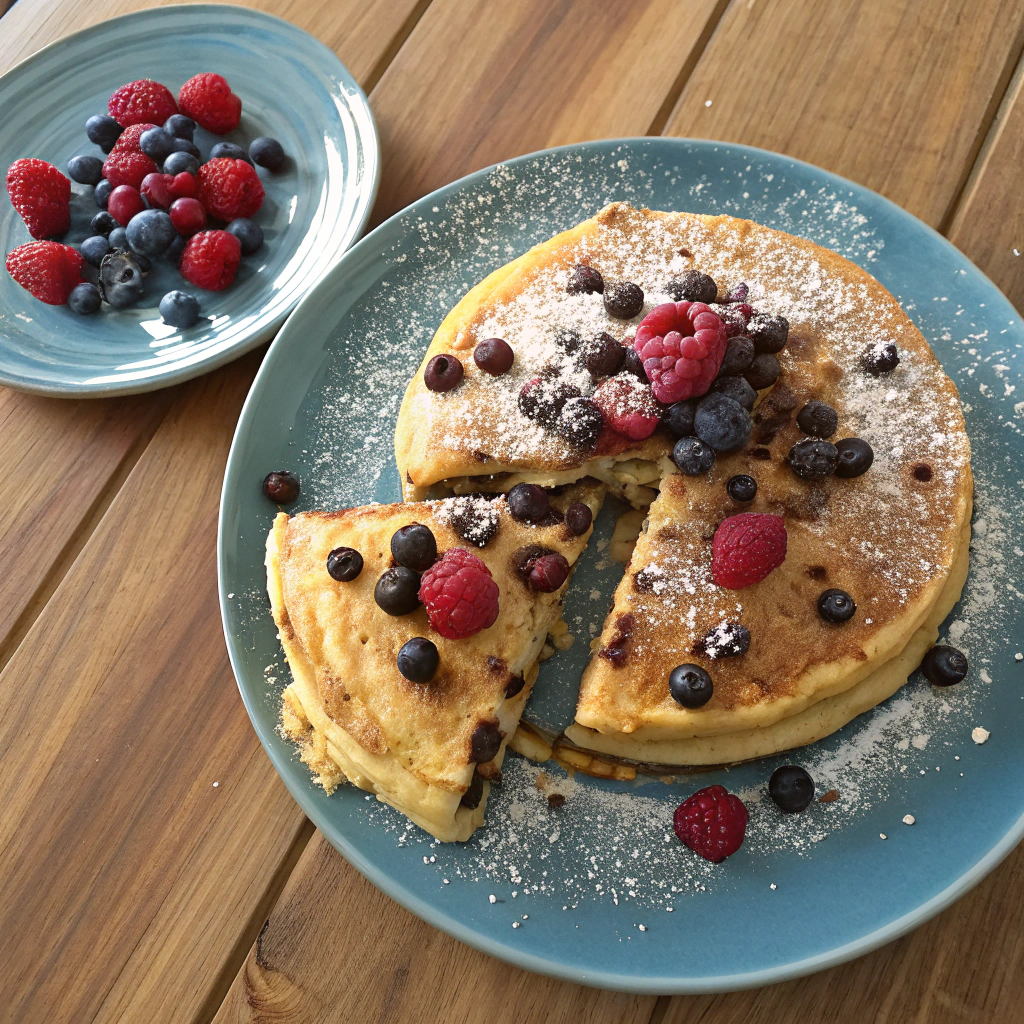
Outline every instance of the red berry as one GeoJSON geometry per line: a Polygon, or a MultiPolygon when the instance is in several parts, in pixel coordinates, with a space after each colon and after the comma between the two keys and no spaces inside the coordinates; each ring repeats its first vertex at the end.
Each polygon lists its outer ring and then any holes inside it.
{"type": "Polygon", "coordinates": [[[33,238],[41,239],[64,234],[70,228],[70,209],[71,181],[55,167],[45,161],[37,159],[18,159],[9,167],[6,177],[7,190],[13,205],[23,219],[33,238]]]}
{"type": "Polygon", "coordinates": [[[739,850],[744,838],[748,815],[745,806],[738,797],[729,793],[722,785],[713,785],[695,793],[679,805],[674,815],[674,829],[679,839],[689,848],[704,858],[718,864],[739,850]]]}
{"type": "Polygon", "coordinates": [[[529,583],[532,589],[545,593],[550,593],[559,589],[568,578],[570,571],[570,566],[566,558],[561,553],[548,553],[540,556],[534,561],[529,573],[529,583]]]}
{"type": "Polygon", "coordinates": [[[169,215],[175,230],[180,234],[187,237],[203,230],[206,226],[207,218],[205,209],[197,199],[184,197],[176,200],[170,206],[169,215]]]}
{"type": "Polygon", "coordinates": [[[655,398],[666,405],[705,394],[716,376],[724,355],[728,333],[720,318],[706,304],[683,301],[656,306],[641,322],[636,333],[634,347],[641,359],[655,398]]]}
{"type": "Polygon", "coordinates": [[[161,124],[178,111],[173,95],[165,86],[149,79],[142,79],[123,85],[112,94],[108,103],[109,113],[123,128],[145,122],[161,124]]]}
{"type": "Polygon", "coordinates": [[[784,562],[787,549],[787,531],[782,517],[763,513],[740,513],[722,521],[715,532],[712,548],[712,577],[718,586],[731,590],[739,590],[763,580],[784,562]]]}
{"type": "Polygon", "coordinates": [[[225,289],[233,282],[241,257],[241,244],[235,236],[223,230],[201,231],[191,237],[183,250],[179,265],[179,269],[183,277],[195,286],[216,291],[225,289]]]}
{"type": "Polygon", "coordinates": [[[202,73],[190,78],[180,89],[178,99],[181,112],[192,118],[203,128],[215,134],[221,135],[233,130],[239,126],[242,105],[239,97],[232,93],[227,81],[217,73],[202,73]]]}
{"type": "Polygon", "coordinates": [[[487,567],[480,558],[465,549],[451,548],[422,575],[418,597],[425,607],[432,628],[447,639],[465,639],[493,625],[499,614],[499,590],[487,567]]]}
{"type": "Polygon", "coordinates": [[[113,189],[108,198],[108,211],[120,225],[126,226],[135,215],[145,209],[145,205],[138,189],[126,184],[122,184],[113,189]]]}
{"type": "Polygon", "coordinates": [[[72,247],[51,241],[38,241],[19,246],[9,253],[6,260],[6,268],[16,282],[41,301],[53,305],[65,304],[71,292],[81,279],[81,269],[84,261],[80,253],[72,247]]]}
{"type": "Polygon", "coordinates": [[[208,213],[225,221],[253,217],[263,203],[264,189],[256,170],[243,159],[216,158],[200,166],[198,173],[199,197],[208,213]]]}
{"type": "Polygon", "coordinates": [[[118,138],[111,152],[141,152],[141,136],[149,129],[156,127],[156,125],[148,122],[140,122],[125,129],[118,138]]]}
{"type": "Polygon", "coordinates": [[[170,185],[169,190],[172,200],[183,198],[194,198],[198,196],[199,187],[196,179],[191,173],[184,171],[174,176],[170,185]]]}
{"type": "Polygon", "coordinates": [[[103,173],[112,186],[128,185],[138,190],[146,176],[151,173],[156,173],[158,169],[154,161],[143,153],[130,150],[119,150],[115,147],[106,158],[103,165],[103,173]]]}
{"type": "Polygon", "coordinates": [[[660,412],[649,387],[631,374],[625,373],[608,379],[600,384],[593,395],[593,399],[603,415],[605,423],[614,431],[636,441],[649,437],[655,431],[660,419],[660,412]]]}
{"type": "Polygon", "coordinates": [[[170,185],[174,176],[155,172],[146,175],[142,182],[140,190],[143,197],[149,202],[150,206],[162,209],[167,209],[172,201],[170,193],[170,185]]]}

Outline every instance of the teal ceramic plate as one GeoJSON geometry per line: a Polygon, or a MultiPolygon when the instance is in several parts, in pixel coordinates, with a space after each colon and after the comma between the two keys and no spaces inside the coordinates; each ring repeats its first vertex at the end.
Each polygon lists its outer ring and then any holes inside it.
{"type": "MultiPolygon", "coordinates": [[[[267,199],[256,217],[266,234],[263,247],[245,260],[232,287],[217,293],[189,288],[171,263],[157,260],[138,308],[83,316],[38,302],[0,269],[0,383],[27,391],[76,397],[144,392],[196,376],[233,359],[272,336],[301,297],[318,281],[361,233],[373,203],[379,177],[379,150],[374,121],[363,92],[332,51],[296,26],[256,11],[220,5],[163,7],[113,19],[50,45],[0,78],[3,130],[0,134],[0,169],[25,156],[45,159],[66,172],[67,161],[78,152],[103,156],[86,138],[84,124],[93,113],[105,113],[108,95],[120,85],[141,77],[155,78],[175,92],[191,75],[208,70],[223,74],[244,103],[240,128],[223,138],[245,146],[259,134],[279,138],[290,159],[278,174],[260,170],[267,199]],[[161,295],[173,288],[188,288],[200,296],[204,320],[184,332],[164,325],[156,309],[161,295]]],[[[72,229],[63,241],[76,245],[88,234],[89,219],[97,212],[90,187],[73,184],[72,229]]],[[[4,193],[0,198],[0,245],[4,253],[32,239],[4,193]]],[[[205,158],[218,138],[199,129],[195,139],[205,158]]]]}
{"type": "MultiPolygon", "coordinates": [[[[821,170],[762,150],[699,141],[647,139],[591,143],[525,157],[463,179],[419,201],[362,240],[303,302],[271,348],[241,416],[227,468],[220,522],[220,581],[225,632],[241,693],[266,751],[297,801],[334,845],[375,884],[424,919],[482,950],[532,970],[592,985],[653,993],[716,991],[779,981],[851,958],[914,928],[974,884],[1018,842],[1024,828],[1024,665],[1014,659],[1022,643],[1020,503],[1024,382],[1019,318],[997,289],[944,239],[882,197],[821,170]],[[510,754],[501,788],[492,793],[485,826],[465,845],[437,844],[401,816],[349,786],[326,798],[275,730],[280,692],[287,678],[264,593],[263,542],[276,510],[259,493],[264,473],[283,466],[299,473],[304,490],[296,508],[332,508],[400,496],[392,454],[393,424],[405,385],[446,311],[484,274],[617,198],[656,208],[740,215],[814,239],[862,264],[897,295],[929,339],[963,395],[978,481],[970,583],[943,631],[972,658],[966,682],[940,693],[915,678],[894,698],[823,742],[787,757],[809,767],[820,793],[835,788],[839,798],[784,817],[765,795],[767,779],[782,757],[666,783],[614,784],[545,768],[567,800],[553,811],[535,785],[539,767],[510,754]],[[719,866],[702,861],[674,839],[671,814],[683,797],[716,781],[741,794],[751,813],[743,849],[719,866]],[[976,726],[992,733],[983,745],[971,740],[976,726]]],[[[606,558],[612,510],[607,511],[573,584],[566,616],[577,643],[544,665],[527,717],[556,728],[571,718],[579,675],[622,568],[606,558]]]]}

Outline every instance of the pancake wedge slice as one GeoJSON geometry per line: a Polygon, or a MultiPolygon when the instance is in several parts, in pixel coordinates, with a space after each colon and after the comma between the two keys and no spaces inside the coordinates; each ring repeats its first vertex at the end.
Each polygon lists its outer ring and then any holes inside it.
{"type": "Polygon", "coordinates": [[[591,530],[577,537],[565,526],[563,514],[573,502],[585,502],[595,516],[603,499],[604,485],[585,479],[550,496],[553,514],[540,526],[514,520],[504,496],[462,498],[277,516],[267,540],[266,565],[272,610],[293,679],[284,694],[282,720],[285,732],[299,742],[302,757],[328,792],[345,779],[391,805],[441,841],[466,841],[483,822],[490,781],[499,778],[502,759],[537,675],[539,659],[547,637],[560,618],[566,584],[550,594],[531,589],[521,569],[530,548],[542,548],[563,554],[572,567],[585,547],[591,530]],[[493,625],[463,640],[448,640],[432,630],[423,606],[404,616],[389,616],[374,601],[374,588],[381,573],[394,565],[389,544],[396,529],[417,522],[431,529],[440,555],[455,546],[470,550],[486,564],[499,590],[499,616],[493,625]],[[428,637],[437,647],[441,663],[430,684],[412,683],[399,672],[395,656],[404,643],[414,637],[428,637]],[[327,555],[337,547],[355,548],[363,558],[363,571],[351,582],[337,582],[326,572],[327,555]],[[482,765],[472,760],[472,737],[479,726],[496,727],[502,737],[497,756],[482,765]]]}

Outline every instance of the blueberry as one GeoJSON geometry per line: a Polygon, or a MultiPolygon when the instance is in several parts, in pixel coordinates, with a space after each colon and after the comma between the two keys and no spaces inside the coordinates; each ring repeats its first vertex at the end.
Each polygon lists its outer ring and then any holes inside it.
{"type": "MultiPolygon", "coordinates": [[[[128,250],[127,232],[125,227],[118,225],[109,231],[108,240],[112,249],[128,250]]],[[[95,222],[92,227],[95,229],[95,222]]]]}
{"type": "Polygon", "coordinates": [[[482,341],[475,346],[473,357],[477,366],[486,373],[492,376],[499,376],[511,369],[515,357],[513,349],[501,338],[490,338],[482,341]]]}
{"type": "Polygon", "coordinates": [[[264,239],[263,231],[256,222],[248,218],[236,218],[227,225],[226,230],[237,237],[241,245],[241,252],[243,256],[249,256],[258,250],[263,243],[264,239]]]}
{"type": "Polygon", "coordinates": [[[757,492],[757,484],[754,478],[745,474],[739,474],[731,477],[727,482],[726,487],[729,497],[740,503],[748,503],[753,500],[757,492]]]}
{"type": "Polygon", "coordinates": [[[568,294],[588,294],[604,292],[604,282],[601,273],[594,268],[583,264],[576,264],[570,271],[566,290],[568,294]]]}
{"type": "Polygon", "coordinates": [[[666,410],[663,420],[668,429],[675,438],[691,436],[694,434],[694,416],[697,404],[696,400],[690,399],[674,403],[666,410]]]}
{"type": "Polygon", "coordinates": [[[620,282],[604,290],[604,306],[607,313],[614,318],[624,320],[632,319],[640,313],[643,307],[644,299],[644,293],[639,286],[631,282],[620,282]]]}
{"type": "Polygon", "coordinates": [[[741,656],[749,650],[751,638],[749,629],[738,622],[723,622],[706,633],[694,648],[696,652],[712,659],[741,656]]]}
{"type": "Polygon", "coordinates": [[[357,550],[349,547],[339,547],[334,549],[329,553],[326,563],[327,571],[331,578],[339,582],[350,582],[359,576],[363,567],[363,558],[357,550]]]}
{"type": "Polygon", "coordinates": [[[820,616],[827,622],[838,624],[848,621],[855,614],[856,605],[852,597],[843,590],[832,588],[822,592],[817,601],[817,608],[820,616]]]}
{"type": "Polygon", "coordinates": [[[482,721],[476,727],[471,735],[470,744],[470,762],[485,763],[492,761],[499,753],[502,737],[497,722],[491,721],[482,721]]]}
{"type": "Polygon", "coordinates": [[[103,258],[100,269],[100,283],[103,296],[112,307],[120,309],[130,307],[142,296],[144,289],[142,271],[136,258],[133,254],[121,251],[112,251],[103,258]]]}
{"type": "Polygon", "coordinates": [[[179,151],[174,151],[165,159],[163,166],[163,173],[175,175],[184,171],[194,175],[198,172],[199,160],[190,153],[179,151]]]}
{"type": "Polygon", "coordinates": [[[162,318],[168,325],[180,328],[189,328],[199,321],[200,314],[200,304],[197,297],[189,293],[179,290],[172,290],[162,297],[159,304],[159,311],[162,318]]]}
{"type": "Polygon", "coordinates": [[[276,139],[263,136],[253,140],[249,147],[249,156],[254,163],[272,171],[276,171],[284,164],[285,154],[282,146],[276,139]]]}
{"type": "Polygon", "coordinates": [[[565,524],[571,534],[579,536],[585,533],[591,526],[593,519],[593,514],[589,506],[582,502],[573,502],[565,512],[565,524]]]}
{"type": "Polygon", "coordinates": [[[861,354],[861,364],[864,370],[869,374],[877,377],[894,369],[900,362],[897,346],[892,342],[871,344],[861,354]]]}
{"type": "Polygon", "coordinates": [[[646,383],[650,380],[649,379],[638,352],[631,346],[627,346],[623,366],[624,371],[629,373],[646,383]]]}
{"type": "Polygon", "coordinates": [[[755,350],[753,341],[744,335],[738,335],[729,339],[718,376],[722,377],[740,375],[746,373],[750,368],[755,356],[755,350]]]}
{"type": "Polygon", "coordinates": [[[543,520],[547,515],[550,509],[550,503],[547,493],[540,487],[534,484],[518,483],[508,492],[507,499],[509,509],[513,517],[520,522],[537,523],[543,520]]]}
{"type": "Polygon", "coordinates": [[[847,438],[836,442],[836,448],[838,455],[838,460],[835,470],[835,476],[842,478],[852,478],[864,474],[873,462],[873,449],[867,442],[859,438],[847,438]]]}
{"type": "Polygon", "coordinates": [[[812,480],[821,480],[834,473],[838,460],[838,452],[835,446],[824,440],[807,438],[798,442],[792,446],[787,455],[787,460],[794,473],[803,479],[812,480]]]}
{"type": "Polygon", "coordinates": [[[124,130],[113,117],[106,115],[94,115],[86,121],[86,133],[90,141],[99,146],[104,153],[109,153],[124,130]]]}
{"type": "Polygon", "coordinates": [[[85,315],[95,313],[101,307],[101,298],[99,290],[94,284],[82,282],[72,290],[68,299],[68,305],[75,313],[85,315]]]}
{"type": "Polygon", "coordinates": [[[419,523],[412,523],[398,529],[392,536],[390,545],[392,555],[397,563],[421,574],[435,562],[437,555],[437,545],[435,537],[428,527],[419,523]]]}
{"type": "Polygon", "coordinates": [[[164,124],[163,127],[171,136],[192,141],[194,132],[196,127],[196,123],[193,119],[181,114],[175,114],[170,116],[164,124]]]}
{"type": "Polygon", "coordinates": [[[393,616],[400,616],[412,613],[420,604],[418,594],[420,583],[419,574],[404,566],[396,566],[386,571],[379,577],[374,590],[374,598],[379,607],[387,614],[393,616]]]}
{"type": "Polygon", "coordinates": [[[80,250],[84,259],[89,263],[97,267],[101,264],[104,256],[109,252],[111,247],[107,238],[101,235],[94,235],[86,238],[81,244],[80,250]]]}
{"type": "Polygon", "coordinates": [[[669,686],[670,694],[676,702],[688,709],[697,709],[708,703],[713,695],[713,682],[709,674],[702,667],[692,664],[685,664],[676,667],[669,673],[669,686]]]}
{"type": "Polygon", "coordinates": [[[741,376],[724,376],[716,379],[711,385],[710,392],[716,394],[722,394],[734,400],[748,411],[752,410],[757,398],[757,393],[745,378],[741,376]]]}
{"type": "Polygon", "coordinates": [[[436,674],[439,664],[439,653],[435,644],[427,638],[415,637],[406,642],[399,651],[397,657],[397,666],[402,675],[412,682],[422,684],[430,682],[436,674]]]}
{"type": "Polygon", "coordinates": [[[750,367],[743,375],[750,385],[757,391],[763,390],[773,385],[780,375],[780,367],[776,356],[770,353],[762,353],[755,357],[750,367]]]}
{"type": "Polygon", "coordinates": [[[139,146],[142,152],[153,160],[159,165],[174,151],[174,136],[161,127],[154,127],[143,132],[139,141],[139,146]]]}
{"type": "Polygon", "coordinates": [[[788,339],[789,325],[788,321],[784,316],[761,313],[754,313],[748,322],[746,332],[753,342],[757,353],[777,353],[784,348],[788,339]]]}
{"type": "Polygon", "coordinates": [[[523,415],[548,427],[555,427],[563,408],[570,399],[580,397],[580,390],[566,381],[535,378],[523,386],[518,397],[518,408],[523,415]]]}
{"type": "Polygon", "coordinates": [[[803,768],[795,765],[785,765],[776,769],[770,778],[768,786],[769,794],[778,807],[785,813],[798,813],[807,808],[813,799],[815,789],[813,779],[803,768]]]}
{"type": "Polygon", "coordinates": [[[457,358],[450,355],[440,354],[431,358],[426,367],[423,376],[426,387],[433,392],[446,392],[452,390],[462,381],[464,374],[464,368],[462,362],[457,358]]]}
{"type": "Polygon", "coordinates": [[[164,258],[173,263],[178,264],[186,243],[186,239],[179,234],[172,242],[164,254],[164,258]]]}
{"type": "Polygon", "coordinates": [[[604,419],[600,408],[590,399],[575,396],[565,402],[554,425],[554,430],[571,445],[581,449],[594,448],[604,426],[604,419]]]}
{"type": "Polygon", "coordinates": [[[749,441],[752,425],[749,413],[734,399],[722,394],[708,394],[698,403],[694,418],[694,430],[697,437],[718,452],[730,452],[739,450],[749,441]]]}
{"type": "Polygon", "coordinates": [[[585,342],[579,350],[577,359],[593,377],[611,376],[619,372],[625,359],[626,349],[622,344],[609,334],[602,332],[585,342]]]}
{"type": "Polygon", "coordinates": [[[239,159],[249,162],[248,154],[243,148],[234,143],[226,141],[222,141],[215,144],[210,151],[210,159],[239,159]]]}
{"type": "Polygon", "coordinates": [[[554,339],[556,344],[568,354],[573,354],[583,345],[583,338],[577,331],[567,328],[558,328],[554,333],[554,339]]]}
{"type": "Polygon", "coordinates": [[[97,236],[109,237],[114,230],[119,227],[118,223],[110,213],[105,210],[102,210],[93,216],[90,222],[90,231],[92,235],[97,236]]]}
{"type": "Polygon", "coordinates": [[[709,304],[716,301],[718,290],[717,284],[709,275],[696,271],[688,271],[679,278],[669,281],[665,289],[674,301],[683,301],[700,302],[709,304]]]}
{"type": "Polygon", "coordinates": [[[268,472],[262,483],[262,491],[268,499],[278,504],[291,504],[300,496],[300,482],[297,476],[286,470],[268,472]]]}
{"type": "Polygon", "coordinates": [[[672,454],[672,461],[684,474],[692,476],[702,475],[710,470],[715,461],[715,451],[696,437],[683,437],[676,442],[672,454]]]}
{"type": "Polygon", "coordinates": [[[192,141],[186,138],[178,138],[176,137],[171,140],[169,155],[180,152],[188,154],[196,158],[197,161],[202,161],[202,156],[200,150],[192,141]]]}
{"type": "Polygon", "coordinates": [[[152,268],[152,262],[150,258],[144,254],[137,252],[129,246],[129,250],[134,258],[143,276],[148,275],[152,268]]]}
{"type": "Polygon", "coordinates": [[[134,252],[153,257],[163,254],[174,240],[177,233],[167,212],[162,210],[153,209],[143,211],[132,217],[127,226],[127,238],[130,247],[134,252]]]}
{"type": "Polygon", "coordinates": [[[94,188],[93,197],[97,206],[105,210],[106,209],[108,200],[113,187],[107,179],[101,179],[94,188]]]}
{"type": "Polygon", "coordinates": [[[961,682],[968,672],[968,662],[966,656],[958,649],[945,645],[936,645],[929,650],[921,663],[920,670],[927,680],[937,686],[949,686],[961,682]]]}
{"type": "Polygon", "coordinates": [[[82,184],[96,186],[103,178],[103,161],[96,157],[87,155],[77,155],[68,161],[68,174],[72,180],[82,184]]]}
{"type": "Polygon", "coordinates": [[[838,424],[838,415],[835,409],[823,402],[816,400],[811,400],[803,406],[797,416],[797,424],[804,433],[821,438],[831,437],[836,431],[838,424]]]}

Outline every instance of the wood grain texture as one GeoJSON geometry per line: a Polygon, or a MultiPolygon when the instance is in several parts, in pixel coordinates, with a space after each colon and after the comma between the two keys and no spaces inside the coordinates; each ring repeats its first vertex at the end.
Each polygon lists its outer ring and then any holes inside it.
{"type": "Polygon", "coordinates": [[[1021,170],[1024,165],[1024,62],[1022,62],[997,116],[976,166],[947,232],[949,238],[992,278],[1019,310],[1024,310],[1024,192],[1021,170]]]}
{"type": "Polygon", "coordinates": [[[1021,51],[1024,9],[1018,0],[867,0],[854,4],[820,0],[735,0],[730,6],[683,91],[664,133],[736,141],[784,152],[849,177],[884,194],[932,225],[939,226],[959,193],[1021,51]]]}
{"type": "Polygon", "coordinates": [[[593,138],[645,134],[693,66],[724,4],[723,0],[559,0],[526,0],[497,4],[476,0],[434,0],[371,97],[382,137],[382,190],[373,215],[375,224],[424,194],[480,167],[538,149],[593,138]]]}
{"type": "Polygon", "coordinates": [[[604,992],[559,982],[510,967],[455,941],[402,909],[367,882],[317,834],[303,854],[272,915],[216,1017],[216,1024],[315,1022],[373,1021],[377,1024],[433,1024],[440,1022],[487,1024],[512,1020],[553,1024],[648,1024],[656,998],[604,992]]]}

